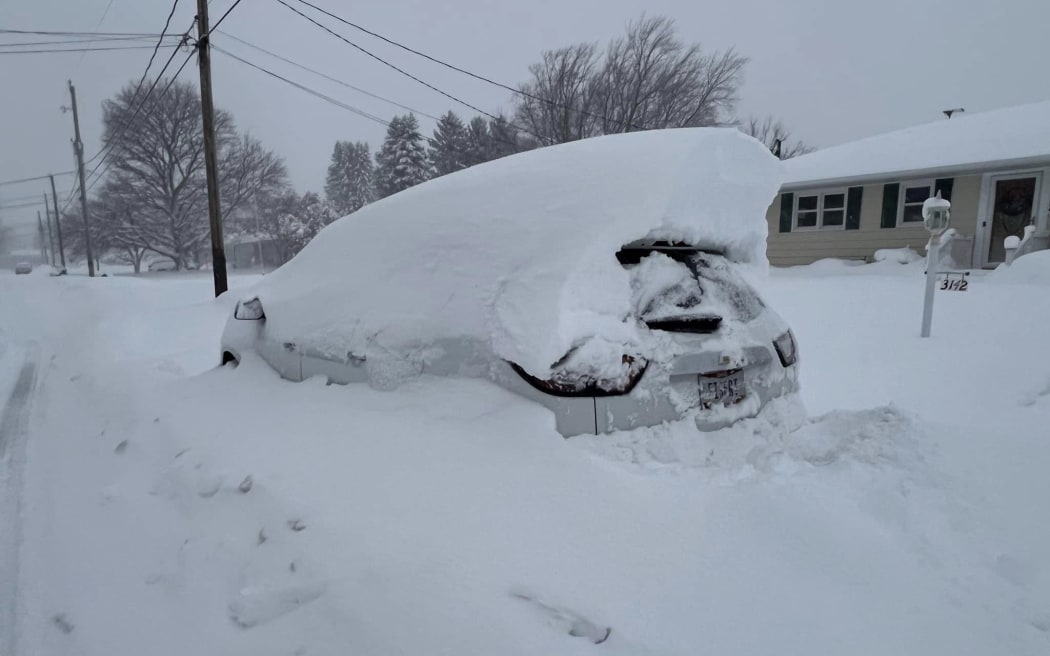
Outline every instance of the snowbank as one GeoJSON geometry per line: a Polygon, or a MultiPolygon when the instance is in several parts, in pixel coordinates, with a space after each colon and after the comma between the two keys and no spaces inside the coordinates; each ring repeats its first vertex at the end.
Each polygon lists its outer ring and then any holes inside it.
{"type": "Polygon", "coordinates": [[[766,209],[780,186],[780,163],[758,142],[732,129],[707,129],[655,131],[603,137],[527,152],[439,178],[373,204],[328,226],[299,255],[251,291],[262,299],[269,327],[278,335],[293,335],[344,357],[349,350],[375,357],[427,346],[442,338],[470,338],[535,374],[543,374],[571,349],[593,341],[623,353],[625,344],[638,343],[638,327],[628,318],[633,310],[630,277],[613,256],[624,244],[646,237],[682,241],[724,251],[732,259],[765,268],[766,209]]]}
{"type": "Polygon", "coordinates": [[[1029,253],[1018,258],[1008,266],[1001,266],[988,276],[988,279],[996,282],[1042,284],[1050,284],[1050,249],[1029,253]]]}
{"type": "Polygon", "coordinates": [[[875,251],[873,258],[875,262],[894,262],[900,264],[909,264],[924,259],[921,255],[912,249],[907,247],[895,249],[879,249],[875,251]]]}

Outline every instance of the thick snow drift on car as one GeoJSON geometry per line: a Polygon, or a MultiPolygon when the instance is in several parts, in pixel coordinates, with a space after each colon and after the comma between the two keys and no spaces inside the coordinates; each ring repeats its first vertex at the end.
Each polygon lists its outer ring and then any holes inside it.
{"type": "Polygon", "coordinates": [[[596,362],[617,361],[626,350],[647,356],[649,333],[635,318],[631,277],[614,256],[623,245],[645,237],[684,242],[725,253],[732,260],[765,267],[766,209],[780,186],[780,164],[760,143],[732,129],[681,129],[610,136],[531,151],[439,178],[373,204],[330,225],[295,258],[243,297],[259,296],[274,334],[297,335],[343,358],[350,351],[370,357],[427,357],[425,346],[447,337],[474,338],[496,354],[541,377],[574,346],[594,355],[596,362]]]}

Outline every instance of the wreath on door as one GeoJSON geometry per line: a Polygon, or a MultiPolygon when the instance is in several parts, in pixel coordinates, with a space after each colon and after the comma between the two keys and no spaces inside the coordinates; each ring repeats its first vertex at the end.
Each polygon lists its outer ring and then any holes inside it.
{"type": "Polygon", "coordinates": [[[997,222],[1006,234],[1019,235],[1029,222],[1028,212],[1031,207],[1032,200],[1021,188],[1014,187],[1007,189],[1005,193],[998,195],[995,208],[995,216],[997,222]]]}

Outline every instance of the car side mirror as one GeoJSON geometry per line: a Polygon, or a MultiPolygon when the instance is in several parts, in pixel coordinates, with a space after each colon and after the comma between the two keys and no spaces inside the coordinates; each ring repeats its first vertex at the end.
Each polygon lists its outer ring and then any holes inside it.
{"type": "Polygon", "coordinates": [[[238,302],[234,314],[234,318],[238,320],[243,320],[256,321],[265,319],[265,315],[263,311],[262,304],[258,298],[254,298],[250,300],[238,302]]]}

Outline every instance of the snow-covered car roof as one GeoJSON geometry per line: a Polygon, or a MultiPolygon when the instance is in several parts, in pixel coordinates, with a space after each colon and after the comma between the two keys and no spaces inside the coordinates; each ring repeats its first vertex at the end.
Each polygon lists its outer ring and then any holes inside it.
{"type": "Polygon", "coordinates": [[[1050,162],[1050,101],[979,113],[956,113],[952,117],[823,149],[785,161],[785,188],[791,188],[817,183],[842,183],[880,177],[906,177],[934,172],[976,172],[982,168],[1000,164],[1021,165],[1050,162]]]}
{"type": "Polygon", "coordinates": [[[327,226],[297,257],[264,279],[247,297],[259,295],[274,334],[309,340],[339,353],[399,349],[452,337],[471,337],[485,342],[492,351],[532,372],[543,372],[571,348],[593,338],[619,344],[633,340],[630,278],[614,256],[623,245],[646,237],[686,242],[725,253],[729,259],[765,267],[766,211],[781,183],[781,165],[762,144],[734,129],[705,128],[643,132],[595,138],[514,155],[433,180],[374,203],[327,226]]]}

